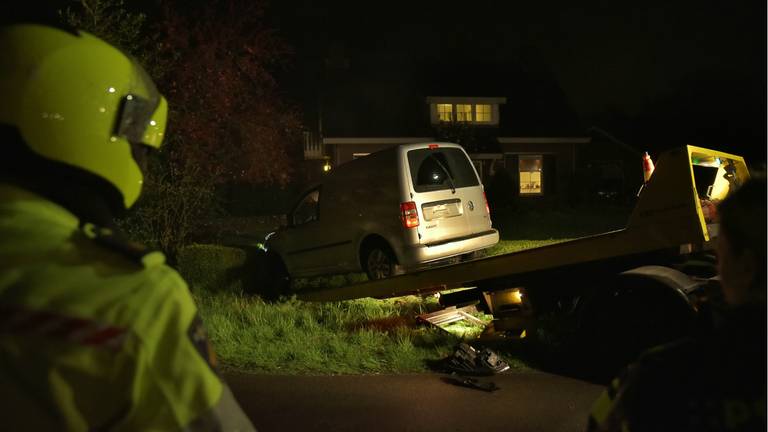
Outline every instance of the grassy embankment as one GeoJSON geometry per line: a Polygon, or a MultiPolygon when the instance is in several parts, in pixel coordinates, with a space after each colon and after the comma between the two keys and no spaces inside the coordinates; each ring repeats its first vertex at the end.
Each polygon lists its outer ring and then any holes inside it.
{"type": "MultiPolygon", "coordinates": [[[[328,303],[306,303],[295,300],[267,304],[259,298],[242,295],[242,285],[224,268],[235,269],[244,261],[245,255],[240,249],[220,246],[197,245],[188,248],[181,254],[179,268],[188,281],[222,363],[226,367],[248,372],[298,374],[387,373],[420,372],[426,370],[425,360],[444,358],[463,337],[472,338],[480,332],[482,328],[453,326],[454,335],[438,329],[416,326],[415,315],[439,308],[436,299],[411,296],[384,300],[365,299],[328,303]]],[[[325,282],[339,285],[346,282],[348,276],[334,276],[325,282]]],[[[514,366],[523,367],[519,361],[514,366]]]]}
{"type": "MultiPolygon", "coordinates": [[[[321,303],[306,303],[294,300],[277,303],[266,303],[257,297],[244,296],[238,275],[246,256],[242,249],[209,245],[195,245],[184,250],[179,258],[179,269],[188,281],[224,367],[257,373],[317,374],[366,373],[404,373],[426,371],[426,361],[439,359],[449,355],[459,341],[473,338],[483,329],[459,323],[450,328],[450,333],[434,328],[416,326],[414,316],[440,308],[435,299],[412,296],[384,300],[364,299],[343,302],[321,303]]],[[[490,250],[490,254],[508,253],[620,227],[627,215],[620,211],[597,213],[534,213],[498,215],[493,219],[502,236],[502,241],[490,250]]],[[[351,274],[299,281],[297,287],[338,286],[364,280],[364,275],[351,274]]],[[[514,368],[525,369],[527,364],[507,352],[505,358],[514,368]]],[[[478,315],[485,320],[490,320],[489,316],[478,315]]]]}

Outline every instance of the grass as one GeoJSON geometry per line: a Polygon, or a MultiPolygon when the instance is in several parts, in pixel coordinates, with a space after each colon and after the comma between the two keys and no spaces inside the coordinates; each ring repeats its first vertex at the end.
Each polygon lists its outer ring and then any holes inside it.
{"type": "Polygon", "coordinates": [[[491,256],[506,254],[539,247],[560,242],[566,241],[571,239],[564,238],[562,239],[532,240],[501,240],[495,245],[487,250],[488,255],[491,256]]]}
{"type": "MultiPolygon", "coordinates": [[[[196,291],[194,296],[222,363],[226,368],[255,373],[304,374],[360,374],[424,372],[428,370],[428,362],[448,356],[463,336],[474,337],[480,332],[481,327],[456,324],[453,334],[437,328],[416,325],[415,315],[439,308],[436,299],[411,296],[385,300],[364,299],[331,303],[305,303],[293,300],[272,304],[265,303],[256,297],[249,297],[227,292],[213,293],[196,291]]],[[[513,368],[525,369],[525,363],[509,358],[513,368]]]]}
{"type": "MultiPolygon", "coordinates": [[[[435,327],[417,325],[415,316],[441,308],[434,297],[409,296],[383,300],[363,299],[341,302],[317,303],[302,302],[295,299],[277,303],[266,303],[259,298],[242,295],[241,281],[231,276],[237,274],[244,261],[244,254],[241,249],[211,245],[192,245],[179,254],[179,267],[189,284],[223,366],[229,369],[253,373],[305,374],[344,374],[417,373],[429,370],[428,362],[448,357],[459,342],[473,340],[482,332],[483,326],[460,321],[439,329],[435,327]]],[[[366,280],[365,274],[354,273],[297,280],[296,289],[341,286],[366,280]]],[[[556,240],[540,241],[502,241],[491,253],[504,253],[551,243],[556,240]]],[[[525,370],[530,367],[512,353],[497,350],[514,369],[525,370]]],[[[492,317],[478,313],[477,317],[489,323],[492,317]]]]}
{"type": "Polygon", "coordinates": [[[242,291],[239,271],[246,261],[246,252],[240,248],[206,244],[194,244],[183,248],[179,251],[177,259],[177,267],[179,271],[195,290],[200,292],[237,291],[242,291]]]}
{"type": "MultiPolygon", "coordinates": [[[[244,296],[240,281],[246,260],[245,252],[240,248],[209,245],[193,245],[181,251],[178,262],[179,270],[188,281],[224,368],[256,373],[305,374],[360,374],[425,372],[428,368],[428,362],[448,356],[459,342],[476,338],[483,327],[462,322],[452,324],[445,330],[417,325],[414,316],[440,308],[435,298],[411,296],[384,300],[364,299],[343,302],[307,303],[293,299],[276,303],[267,303],[256,297],[244,296]]],[[[494,224],[500,231],[502,240],[488,251],[490,255],[509,253],[623,227],[627,213],[617,210],[579,213],[536,212],[499,214],[494,217],[494,224]]],[[[295,289],[341,286],[366,280],[365,274],[356,273],[297,280],[295,289]]],[[[518,358],[514,350],[494,347],[514,369],[528,370],[529,364],[518,358]]],[[[491,317],[478,314],[486,323],[491,317]]]]}

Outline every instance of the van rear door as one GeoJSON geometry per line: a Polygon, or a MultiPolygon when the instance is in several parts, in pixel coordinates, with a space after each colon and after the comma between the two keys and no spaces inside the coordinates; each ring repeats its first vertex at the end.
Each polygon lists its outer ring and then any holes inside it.
{"type": "Polygon", "coordinates": [[[407,152],[407,157],[414,198],[421,220],[418,230],[420,244],[438,243],[466,236],[489,229],[489,223],[485,229],[480,228],[475,219],[477,215],[486,215],[485,204],[482,192],[482,187],[467,155],[459,146],[432,145],[428,147],[414,149],[407,152]]]}

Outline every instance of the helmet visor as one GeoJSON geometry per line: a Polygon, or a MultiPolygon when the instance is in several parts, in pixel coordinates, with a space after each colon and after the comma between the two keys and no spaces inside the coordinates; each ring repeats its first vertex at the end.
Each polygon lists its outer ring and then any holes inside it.
{"type": "Polygon", "coordinates": [[[143,91],[147,93],[146,97],[133,92],[129,93],[122,99],[116,124],[116,135],[123,137],[131,142],[145,144],[156,148],[160,147],[163,139],[167,117],[167,102],[159,93],[151,80],[143,69],[134,61],[135,74],[143,91]]]}

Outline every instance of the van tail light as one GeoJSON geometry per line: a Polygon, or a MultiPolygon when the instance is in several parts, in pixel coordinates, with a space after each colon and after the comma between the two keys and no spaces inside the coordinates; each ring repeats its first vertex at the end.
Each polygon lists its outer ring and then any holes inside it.
{"type": "Polygon", "coordinates": [[[402,223],[405,228],[413,228],[419,226],[419,220],[417,208],[416,203],[412,201],[400,203],[401,219],[402,223]]]}
{"type": "Polygon", "coordinates": [[[486,212],[489,216],[490,215],[490,211],[488,201],[485,192],[483,192],[483,195],[485,203],[486,212]]]}

